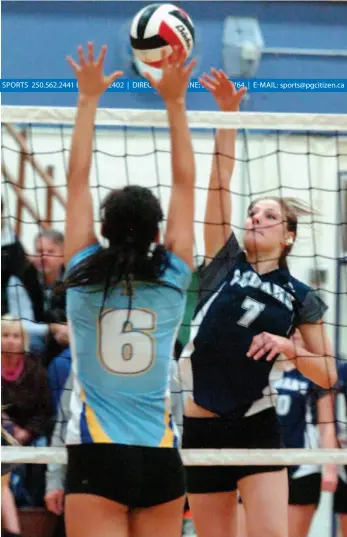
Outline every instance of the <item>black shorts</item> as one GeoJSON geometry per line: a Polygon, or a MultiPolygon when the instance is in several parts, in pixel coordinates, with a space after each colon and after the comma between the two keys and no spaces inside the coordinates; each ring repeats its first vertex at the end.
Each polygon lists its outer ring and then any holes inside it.
{"type": "Polygon", "coordinates": [[[320,500],[321,486],[321,473],[315,473],[309,475],[297,478],[289,477],[289,505],[301,505],[299,506],[313,505],[317,506],[320,500]]]}
{"type": "Polygon", "coordinates": [[[17,466],[16,464],[6,463],[1,463],[1,475],[2,477],[6,475],[11,473],[17,466]]]}
{"type": "Polygon", "coordinates": [[[174,448],[158,448],[112,444],[92,444],[72,445],[68,446],[68,458],[66,494],[90,494],[107,498],[132,508],[141,507],[149,507],[165,503],[185,495],[185,487],[184,470],[179,451],[174,448]]]}
{"type": "MultiPolygon", "coordinates": [[[[232,420],[217,418],[196,418],[184,417],[182,445],[184,449],[196,449],[200,448],[221,449],[225,448],[234,449],[277,449],[282,447],[275,410],[271,408],[246,418],[232,420]]],[[[247,476],[267,472],[281,471],[285,466],[186,466],[187,487],[188,493],[201,493],[228,492],[236,490],[238,481],[247,476]]]]}
{"type": "MultiPolygon", "coordinates": [[[[334,497],[334,513],[339,514],[347,514],[347,483],[343,481],[343,480],[339,478],[337,489],[335,492],[334,497]]],[[[347,475],[347,465],[345,468],[347,475]]]]}

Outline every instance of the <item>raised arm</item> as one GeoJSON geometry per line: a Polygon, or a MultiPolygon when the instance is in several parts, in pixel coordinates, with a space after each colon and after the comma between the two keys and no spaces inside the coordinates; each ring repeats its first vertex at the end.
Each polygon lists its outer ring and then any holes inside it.
{"type": "Polygon", "coordinates": [[[195,164],[191,136],[189,129],[185,104],[185,97],[190,75],[195,63],[194,59],[185,67],[185,57],[182,51],[175,50],[169,62],[164,59],[162,78],[158,81],[154,79],[149,74],[145,73],[151,84],[161,95],[166,105],[170,132],[171,146],[172,187],[165,238],[165,246],[182,259],[191,267],[193,266],[194,220],[194,210],[195,164]]]}
{"type": "MultiPolygon", "coordinates": [[[[231,235],[231,219],[232,213],[230,185],[235,162],[236,129],[219,129],[216,134],[215,145],[209,184],[204,227],[205,255],[205,266],[209,263],[222,248],[231,235]]],[[[233,83],[229,81],[224,72],[211,69],[212,76],[205,74],[200,79],[201,84],[212,93],[221,111],[230,112],[238,111],[243,95],[247,92],[246,87],[236,91],[233,83]]]]}
{"type": "Polygon", "coordinates": [[[82,249],[96,242],[96,237],[94,232],[93,209],[92,197],[89,187],[89,178],[92,156],[94,124],[99,98],[112,83],[123,74],[118,71],[106,77],[103,72],[104,63],[107,47],[103,46],[97,60],[94,59],[93,43],[88,43],[88,58],[85,59],[82,46],[77,47],[80,64],[79,66],[71,57],[66,58],[77,78],[79,91],[77,111],[72,139],[67,181],[68,191],[68,197],[66,215],[65,242],[65,263],[67,264],[73,255],[82,249]]]}

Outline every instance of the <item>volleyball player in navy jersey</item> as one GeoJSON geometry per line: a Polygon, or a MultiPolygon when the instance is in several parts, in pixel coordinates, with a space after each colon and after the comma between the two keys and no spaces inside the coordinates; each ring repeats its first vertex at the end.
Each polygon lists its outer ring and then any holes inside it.
{"type": "MultiPolygon", "coordinates": [[[[283,371],[282,375],[271,383],[277,392],[276,403],[276,411],[280,427],[281,435],[285,448],[293,449],[312,449],[320,447],[328,449],[333,449],[337,447],[334,410],[334,392],[320,388],[305,377],[295,368],[294,362],[284,359],[277,362],[278,369],[283,371]]],[[[335,492],[338,480],[336,464],[328,464],[324,466],[307,464],[298,466],[289,466],[288,470],[289,478],[289,537],[307,537],[314,514],[319,504],[321,491],[335,492]]],[[[299,332],[297,330],[292,338],[296,345],[302,347],[304,346],[299,332]]]]}
{"type": "Polygon", "coordinates": [[[190,283],[193,260],[193,233],[195,165],[185,106],[185,95],[194,61],[185,67],[183,54],[177,52],[163,64],[163,74],[159,81],[148,79],[164,100],[167,111],[171,141],[173,182],[164,245],[159,245],[159,224],[163,217],[160,203],[148,189],[134,185],[111,191],[102,204],[102,234],[109,246],[102,248],[98,242],[94,230],[92,198],[89,185],[94,124],[99,97],[121,73],[104,76],[103,69],[106,47],[102,48],[98,59],[94,59],[93,46],[90,42],[86,59],[82,47],[78,48],[80,65],[68,58],[78,80],[79,98],[71,148],[68,177],[68,194],[65,248],[67,301],[67,315],[70,327],[71,351],[75,378],[67,434],[68,459],[66,493],[66,524],[68,537],[180,537],[185,493],[183,465],[180,458],[168,400],[170,365],[175,338],[184,310],[186,291],[190,283]]]}
{"type": "MultiPolygon", "coordinates": [[[[186,402],[182,448],[280,448],[281,444],[276,415],[270,395],[269,376],[275,359],[280,353],[293,360],[299,371],[320,386],[328,388],[336,382],[336,369],[332,351],[322,323],[322,318],[326,307],[311,289],[291,276],[287,267],[286,258],[295,241],[297,228],[297,211],[303,211],[302,207],[283,199],[259,199],[251,202],[245,227],[243,251],[230,227],[231,217],[230,180],[234,164],[235,131],[221,130],[216,137],[216,153],[213,161],[205,219],[205,265],[201,274],[201,296],[192,325],[190,342],[183,351],[180,362],[181,376],[185,388],[193,392],[186,402]],[[296,326],[302,333],[305,349],[295,348],[289,338],[296,326]]],[[[248,537],[286,537],[288,533],[288,481],[286,468],[268,466],[190,466],[186,469],[189,502],[198,537],[230,537],[236,534],[237,488],[239,488],[245,508],[248,537]]],[[[201,82],[215,97],[220,108],[225,111],[238,110],[240,95],[222,72],[213,71],[212,76],[203,75],[201,82]]]]}
{"type": "MultiPolygon", "coordinates": [[[[340,469],[337,489],[334,495],[334,513],[338,516],[339,520],[341,537],[347,537],[347,465],[346,465],[340,469]]],[[[344,426],[338,422],[338,438],[341,449],[347,449],[347,361],[340,361],[338,368],[338,389],[340,393],[345,400],[344,403],[346,411],[344,426]]]]}

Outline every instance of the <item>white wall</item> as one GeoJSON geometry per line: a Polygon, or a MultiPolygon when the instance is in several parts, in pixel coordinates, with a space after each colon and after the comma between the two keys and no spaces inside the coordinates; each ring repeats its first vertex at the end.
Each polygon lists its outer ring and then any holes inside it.
{"type": "MultiPolygon", "coordinates": [[[[242,226],[250,196],[282,194],[297,197],[310,203],[320,212],[313,217],[315,223],[310,225],[311,218],[305,218],[308,223],[300,225],[298,237],[291,259],[292,274],[308,283],[310,269],[318,267],[327,269],[328,279],[323,286],[325,299],[330,307],[326,317],[330,334],[333,338],[335,317],[336,249],[336,230],[338,195],[336,191],[338,171],[347,170],[347,139],[340,139],[316,136],[262,136],[249,133],[247,137],[239,136],[236,155],[239,160],[236,165],[232,186],[233,196],[233,224],[238,236],[242,238],[242,226]],[[337,158],[338,153],[346,156],[337,158]]],[[[167,211],[171,180],[169,142],[166,131],[134,130],[98,130],[96,140],[97,155],[94,162],[91,180],[95,203],[95,218],[99,213],[99,202],[108,189],[131,183],[152,187],[162,200],[163,208],[167,211]]],[[[55,169],[55,184],[65,196],[65,175],[71,131],[67,128],[63,133],[57,129],[33,130],[29,138],[31,150],[35,152],[42,166],[53,165],[55,169]]],[[[213,131],[193,133],[197,169],[196,210],[196,246],[198,254],[203,254],[202,222],[204,215],[209,171],[213,149],[213,131]]],[[[36,206],[41,218],[45,217],[45,190],[41,179],[27,166],[26,179],[27,197],[36,206]]],[[[325,498],[314,525],[311,537],[325,537],[329,535],[330,518],[329,509],[329,499],[325,498]]],[[[5,163],[13,175],[17,177],[19,157],[11,150],[18,147],[6,133],[3,138],[5,163]]],[[[24,224],[23,241],[30,253],[33,247],[33,238],[37,230],[37,224],[24,224]]],[[[53,215],[55,228],[64,230],[64,212],[55,201],[53,215]]],[[[11,215],[15,215],[15,197],[6,186],[3,190],[3,197],[11,215]]],[[[29,223],[32,219],[25,213],[24,219],[29,223]]],[[[345,342],[347,350],[347,335],[344,334],[345,342]]]]}

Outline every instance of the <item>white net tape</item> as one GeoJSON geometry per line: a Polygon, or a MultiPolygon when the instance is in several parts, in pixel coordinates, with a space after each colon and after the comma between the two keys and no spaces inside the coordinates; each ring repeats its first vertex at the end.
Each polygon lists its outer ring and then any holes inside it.
{"type": "MultiPolygon", "coordinates": [[[[191,128],[211,128],[268,129],[281,130],[340,131],[347,130],[347,115],[341,114],[304,114],[232,112],[189,111],[188,116],[191,128]]],[[[2,106],[1,113],[1,121],[7,123],[23,123],[58,124],[73,125],[75,118],[76,108],[63,107],[36,107],[2,106]]],[[[96,125],[113,127],[118,126],[167,128],[168,124],[166,111],[158,110],[110,109],[101,109],[97,110],[96,125]]]]}
{"type": "MultiPolygon", "coordinates": [[[[331,449],[276,449],[272,450],[252,449],[183,449],[181,452],[182,459],[185,465],[190,466],[198,465],[209,466],[227,466],[232,465],[236,466],[249,465],[254,465],[258,466],[267,465],[292,465],[315,464],[347,464],[347,450],[331,449]]],[[[1,456],[2,462],[13,463],[48,464],[46,463],[66,464],[67,460],[67,453],[65,448],[13,447],[3,447],[1,456]]]]}

